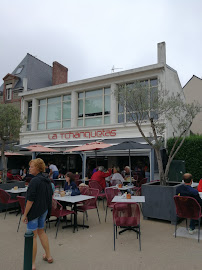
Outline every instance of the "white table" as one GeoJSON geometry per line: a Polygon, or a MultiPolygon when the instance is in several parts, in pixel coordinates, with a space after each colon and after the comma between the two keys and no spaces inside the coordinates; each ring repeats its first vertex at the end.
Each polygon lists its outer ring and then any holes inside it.
{"type": "Polygon", "coordinates": [[[23,193],[27,192],[27,187],[23,188],[19,188],[15,190],[14,188],[7,190],[5,190],[6,192],[16,194],[23,193]]]}
{"type": "Polygon", "coordinates": [[[133,185],[129,185],[123,186],[120,188],[119,189],[118,185],[117,185],[114,187],[122,191],[128,191],[126,190],[131,189],[135,187],[133,185]]]}
{"type": "Polygon", "coordinates": [[[192,182],[191,186],[194,188],[198,186],[198,183],[194,182],[192,182]]]}
{"type": "MultiPolygon", "coordinates": [[[[94,196],[82,195],[71,196],[67,196],[61,197],[59,193],[59,196],[55,196],[55,194],[53,198],[56,200],[70,203],[73,205],[73,209],[76,214],[74,216],[74,230],[75,232],[75,228],[79,226],[80,227],[90,228],[89,227],[88,225],[81,225],[77,224],[77,203],[80,202],[95,198],[94,196]]],[[[64,228],[71,227],[71,225],[67,225],[62,227],[64,230],[64,228]]]]}
{"type": "Polygon", "coordinates": [[[202,200],[202,192],[199,192],[199,195],[202,200]]]}
{"type": "Polygon", "coordinates": [[[130,202],[139,203],[144,203],[145,201],[145,196],[131,196],[131,199],[127,199],[122,197],[123,196],[115,196],[112,201],[114,203],[120,202],[121,203],[126,203],[130,202]]]}

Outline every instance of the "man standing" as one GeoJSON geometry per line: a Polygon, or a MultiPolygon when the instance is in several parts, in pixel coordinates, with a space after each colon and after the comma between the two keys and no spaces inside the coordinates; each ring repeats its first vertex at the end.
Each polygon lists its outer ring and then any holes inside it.
{"type": "Polygon", "coordinates": [[[51,179],[58,179],[59,173],[57,166],[52,163],[54,162],[50,162],[48,163],[50,171],[49,176],[53,178],[51,179]]]}
{"type": "MultiPolygon", "coordinates": [[[[190,173],[186,173],[183,175],[184,183],[184,184],[178,187],[177,187],[176,191],[176,195],[183,196],[187,196],[192,197],[197,200],[200,205],[202,206],[202,199],[201,199],[197,190],[191,187],[191,186],[193,179],[192,175],[190,173]]],[[[191,218],[190,223],[189,234],[193,234],[195,231],[195,220],[192,220],[191,218]]]]}

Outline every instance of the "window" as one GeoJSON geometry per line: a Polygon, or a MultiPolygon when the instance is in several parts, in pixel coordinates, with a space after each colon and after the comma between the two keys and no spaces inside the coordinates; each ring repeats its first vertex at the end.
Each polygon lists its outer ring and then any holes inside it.
{"type": "Polygon", "coordinates": [[[85,91],[78,94],[78,126],[97,126],[105,124],[110,124],[110,118],[111,104],[110,100],[111,94],[111,89],[109,88],[103,88],[99,89],[90,91],[85,91]]]}
{"type": "Polygon", "coordinates": [[[66,128],[71,126],[71,95],[66,95],[62,96],[44,99],[39,100],[38,119],[38,130],[53,129],[57,129],[66,128]]]}
{"type": "Polygon", "coordinates": [[[6,84],[6,100],[11,100],[12,98],[12,84],[8,84],[7,86],[6,84]]]}
{"type": "MultiPolygon", "coordinates": [[[[132,112],[128,113],[129,109],[126,102],[124,107],[122,104],[118,104],[118,123],[134,122],[133,121],[140,115],[136,113],[143,110],[141,106],[145,106],[145,108],[149,108],[149,116],[155,118],[153,119],[158,119],[158,112],[156,108],[156,104],[158,91],[158,81],[155,77],[154,79],[150,79],[138,82],[138,85],[140,82],[140,91],[145,91],[143,105],[140,105],[140,111],[137,106],[137,110],[131,113],[132,112]]],[[[145,111],[145,113],[143,112],[141,116],[144,120],[148,120],[148,111],[145,111]]],[[[126,84],[127,88],[127,91],[130,91],[130,88],[133,88],[135,84],[135,81],[134,83],[130,83],[126,84]]]]}
{"type": "Polygon", "coordinates": [[[19,66],[21,67],[18,67],[15,73],[16,75],[21,73],[21,72],[23,68],[23,66],[19,66]]]}
{"type": "Polygon", "coordinates": [[[32,115],[32,101],[31,101],[29,102],[28,103],[28,109],[27,124],[27,131],[31,131],[31,127],[32,115]]]}

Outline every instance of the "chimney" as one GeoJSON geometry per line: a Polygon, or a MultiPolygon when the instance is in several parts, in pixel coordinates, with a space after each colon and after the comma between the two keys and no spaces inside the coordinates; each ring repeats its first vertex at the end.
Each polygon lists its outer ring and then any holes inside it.
{"type": "Polygon", "coordinates": [[[166,64],[166,43],[164,42],[160,42],[162,43],[158,43],[158,63],[161,63],[166,64]]]}
{"type": "Polygon", "coordinates": [[[67,80],[68,68],[67,68],[59,63],[55,61],[53,62],[52,79],[52,85],[57,85],[65,83],[67,83],[67,80]]]}

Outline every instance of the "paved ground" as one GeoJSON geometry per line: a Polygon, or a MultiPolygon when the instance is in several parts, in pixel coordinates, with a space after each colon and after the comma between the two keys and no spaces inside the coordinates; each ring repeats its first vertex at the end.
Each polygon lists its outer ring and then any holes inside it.
{"type": "MultiPolygon", "coordinates": [[[[127,232],[118,237],[116,244],[116,251],[113,250],[113,236],[112,217],[110,211],[108,216],[107,223],[104,222],[104,214],[102,202],[99,207],[101,218],[101,224],[99,224],[95,209],[88,212],[89,218],[88,223],[90,226],[89,230],[80,228],[74,235],[71,229],[59,229],[58,238],[55,240],[55,227],[51,223],[51,228],[47,231],[50,242],[51,250],[54,259],[54,263],[50,265],[42,260],[43,251],[39,242],[36,264],[37,269],[49,270],[53,269],[62,270],[66,269],[79,270],[110,270],[125,269],[130,270],[139,269],[137,270],[178,269],[188,270],[193,269],[201,269],[202,257],[202,240],[199,244],[197,240],[180,237],[174,238],[174,226],[167,222],[150,220],[142,220],[141,228],[142,232],[142,252],[139,251],[139,245],[134,232],[127,232]]],[[[25,225],[22,223],[18,234],[16,231],[19,217],[9,213],[4,221],[3,217],[4,213],[0,213],[0,229],[1,233],[0,242],[0,260],[1,264],[0,269],[5,270],[23,270],[24,241],[25,225]]],[[[79,219],[82,223],[82,214],[79,214],[79,219]]]]}

